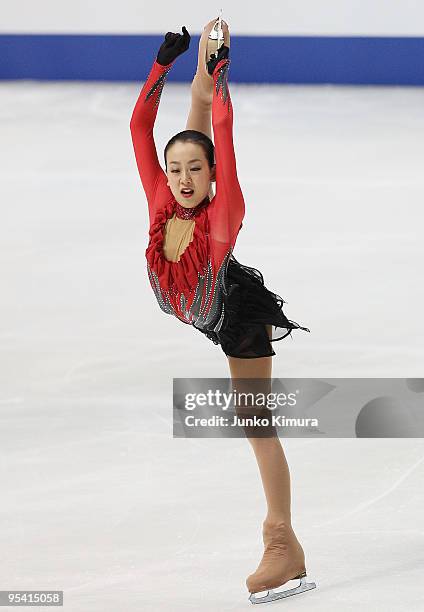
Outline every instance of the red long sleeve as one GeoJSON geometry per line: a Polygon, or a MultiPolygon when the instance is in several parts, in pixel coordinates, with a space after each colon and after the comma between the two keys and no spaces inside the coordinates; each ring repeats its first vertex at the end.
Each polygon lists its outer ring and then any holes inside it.
{"type": "Polygon", "coordinates": [[[169,199],[169,188],[166,184],[166,175],[159,163],[153,133],[153,129],[157,114],[161,95],[167,75],[173,64],[163,66],[154,61],[151,71],[142,88],[133,111],[130,123],[130,127],[134,150],[138,169],[148,203],[149,210],[150,226],[153,222],[159,206],[163,204],[164,200],[169,199]]]}
{"type": "Polygon", "coordinates": [[[212,109],[212,120],[215,142],[216,180],[216,195],[197,215],[192,241],[181,255],[178,262],[167,260],[163,251],[164,229],[166,222],[175,212],[176,201],[167,185],[167,177],[159,163],[153,136],[153,129],[165,80],[172,65],[162,66],[155,61],[136,103],[130,124],[133,143],[138,169],[148,202],[150,222],[149,231],[149,243],[146,251],[147,269],[151,285],[161,309],[188,324],[195,324],[200,329],[218,330],[222,324],[224,312],[222,291],[228,262],[244,217],[245,204],[238,180],[233,142],[233,113],[227,78],[230,60],[224,59],[217,64],[213,74],[214,86],[212,109]]]}
{"type": "Polygon", "coordinates": [[[212,108],[212,121],[215,143],[216,171],[216,194],[208,209],[208,214],[210,222],[210,235],[213,242],[214,258],[219,265],[229,248],[233,248],[244,217],[245,207],[243,195],[238,181],[233,139],[233,109],[228,84],[228,72],[230,60],[226,59],[219,62],[214,72],[214,92],[212,108]]]}

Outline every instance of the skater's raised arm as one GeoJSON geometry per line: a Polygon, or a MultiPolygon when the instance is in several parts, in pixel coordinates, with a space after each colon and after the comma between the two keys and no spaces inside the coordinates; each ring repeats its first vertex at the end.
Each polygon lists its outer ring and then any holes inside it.
{"type": "Polygon", "coordinates": [[[218,61],[213,71],[214,85],[214,90],[212,108],[212,122],[214,134],[216,161],[216,200],[213,213],[215,218],[214,226],[217,230],[216,239],[234,244],[244,216],[245,210],[244,200],[237,174],[236,161],[233,140],[233,109],[228,84],[228,72],[230,61],[223,45],[219,52],[218,61]],[[224,59],[219,59],[221,54],[224,59]]]}
{"type": "Polygon", "coordinates": [[[168,32],[159,50],[148,77],[143,86],[134,108],[130,123],[130,130],[138,169],[148,203],[149,208],[150,224],[152,223],[157,205],[157,195],[158,187],[163,181],[166,186],[166,175],[159,163],[153,133],[153,129],[157,114],[160,100],[166,78],[176,57],[188,49],[191,37],[183,25],[183,35],[168,32]]]}
{"type": "Polygon", "coordinates": [[[157,113],[162,90],[166,76],[172,65],[162,66],[155,61],[150,73],[141,91],[133,111],[130,123],[130,127],[132,139],[138,170],[148,202],[149,210],[153,205],[158,183],[164,172],[159,163],[153,133],[153,128],[157,113]]]}

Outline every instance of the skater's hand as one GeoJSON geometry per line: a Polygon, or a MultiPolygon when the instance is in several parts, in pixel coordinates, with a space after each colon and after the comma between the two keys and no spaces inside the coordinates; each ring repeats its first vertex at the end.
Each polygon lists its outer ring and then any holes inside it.
{"type": "Polygon", "coordinates": [[[175,59],[189,48],[191,38],[185,26],[182,27],[183,34],[169,32],[165,35],[165,39],[160,48],[157,55],[157,62],[164,66],[172,63],[175,59]]]}
{"type": "Polygon", "coordinates": [[[214,54],[211,54],[210,59],[207,63],[207,68],[210,75],[213,75],[215,69],[219,62],[224,59],[228,59],[229,57],[229,47],[223,44],[218,51],[218,55],[216,58],[214,54]]]}

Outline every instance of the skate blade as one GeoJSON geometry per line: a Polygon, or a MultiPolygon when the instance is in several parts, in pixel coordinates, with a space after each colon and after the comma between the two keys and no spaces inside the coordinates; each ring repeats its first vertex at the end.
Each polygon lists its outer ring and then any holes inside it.
{"type": "Polygon", "coordinates": [[[222,12],[222,8],[220,14],[210,32],[208,36],[207,49],[207,56],[206,61],[209,61],[211,53],[212,55],[213,53],[215,57],[217,57],[219,48],[224,44],[224,34],[222,28],[222,22],[221,18],[222,12]]]}
{"type": "Polygon", "coordinates": [[[278,600],[284,598],[294,595],[316,588],[316,583],[311,581],[309,582],[306,576],[300,577],[300,582],[298,586],[294,588],[281,591],[277,591],[274,589],[270,589],[266,591],[266,595],[258,598],[257,593],[252,593],[249,598],[252,604],[256,604],[265,603],[278,600]]]}
{"type": "Polygon", "coordinates": [[[222,28],[222,14],[223,10],[221,9],[220,8],[220,13],[213,26],[209,34],[209,39],[212,40],[222,40],[223,42],[224,38],[222,28]]]}

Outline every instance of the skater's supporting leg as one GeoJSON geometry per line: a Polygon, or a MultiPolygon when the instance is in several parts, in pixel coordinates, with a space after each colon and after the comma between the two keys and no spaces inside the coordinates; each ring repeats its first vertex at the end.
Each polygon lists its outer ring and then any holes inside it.
{"type": "MultiPolygon", "coordinates": [[[[267,503],[267,515],[263,525],[264,554],[256,571],[247,578],[246,584],[250,593],[256,593],[260,591],[275,588],[296,577],[305,573],[305,560],[303,550],[291,526],[291,511],[290,476],[289,469],[282,446],[277,435],[270,437],[247,437],[253,448],[260,472],[267,503]]],[[[243,378],[267,379],[270,384],[272,369],[272,357],[267,357],[252,359],[243,359],[228,357],[232,379],[238,379],[236,387],[240,390],[243,378]]],[[[269,337],[271,338],[272,327],[268,326],[269,337]]],[[[268,381],[264,380],[264,389],[268,381]]],[[[246,380],[246,388],[250,384],[246,380]]]]}
{"type": "Polygon", "coordinates": [[[277,523],[282,522],[291,526],[291,509],[290,476],[289,469],[281,443],[278,437],[272,437],[268,438],[249,438],[253,448],[259,468],[268,507],[267,515],[265,521],[271,523],[277,523]]]}
{"type": "MultiPolygon", "coordinates": [[[[270,523],[284,522],[289,525],[291,524],[291,515],[290,506],[291,502],[290,487],[290,476],[289,469],[281,443],[276,433],[273,437],[253,437],[249,434],[248,439],[253,448],[259,468],[267,503],[267,512],[266,521],[270,523]]],[[[267,379],[269,387],[272,371],[272,357],[264,357],[253,359],[247,359],[228,357],[231,375],[233,379],[251,378],[256,379],[267,379]]],[[[271,339],[272,328],[268,325],[268,334],[271,339]]],[[[242,389],[239,381],[238,390],[242,389]]]]}

